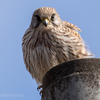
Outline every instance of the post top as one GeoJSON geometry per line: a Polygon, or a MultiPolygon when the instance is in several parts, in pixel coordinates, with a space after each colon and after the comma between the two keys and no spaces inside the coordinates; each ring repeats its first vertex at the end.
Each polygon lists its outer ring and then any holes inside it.
{"type": "Polygon", "coordinates": [[[94,73],[94,72],[98,74],[100,74],[100,59],[98,58],[88,58],[84,59],[80,59],[74,60],[60,64],[54,67],[48,71],[45,75],[43,79],[43,88],[45,91],[45,88],[55,81],[61,79],[62,77],[71,75],[77,73],[77,74],[84,73],[94,73]]]}

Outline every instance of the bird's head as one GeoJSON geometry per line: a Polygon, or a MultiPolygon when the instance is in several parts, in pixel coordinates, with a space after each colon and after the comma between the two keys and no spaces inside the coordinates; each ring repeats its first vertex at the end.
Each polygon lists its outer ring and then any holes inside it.
{"type": "Polygon", "coordinates": [[[34,28],[38,28],[38,30],[49,30],[53,28],[53,27],[57,27],[61,24],[61,20],[57,12],[54,8],[48,7],[41,7],[43,8],[36,9],[32,17],[31,25],[30,26],[34,28]]]}

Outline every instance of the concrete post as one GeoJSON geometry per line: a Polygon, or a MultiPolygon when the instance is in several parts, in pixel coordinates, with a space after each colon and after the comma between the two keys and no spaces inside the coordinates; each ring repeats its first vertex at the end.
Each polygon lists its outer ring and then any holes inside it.
{"type": "Polygon", "coordinates": [[[41,100],[100,100],[100,59],[96,58],[90,58],[86,59],[82,59],[66,62],[57,66],[53,68],[47,72],[43,79],[43,94],[41,100]]]}

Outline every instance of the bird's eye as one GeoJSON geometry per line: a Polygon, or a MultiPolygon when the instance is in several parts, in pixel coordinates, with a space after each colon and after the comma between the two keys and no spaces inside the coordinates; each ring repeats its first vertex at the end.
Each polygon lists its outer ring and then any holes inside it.
{"type": "Polygon", "coordinates": [[[37,15],[34,16],[36,17],[38,21],[41,21],[41,18],[37,15]]]}
{"type": "Polygon", "coordinates": [[[52,14],[51,19],[53,22],[55,14],[52,14]]]}

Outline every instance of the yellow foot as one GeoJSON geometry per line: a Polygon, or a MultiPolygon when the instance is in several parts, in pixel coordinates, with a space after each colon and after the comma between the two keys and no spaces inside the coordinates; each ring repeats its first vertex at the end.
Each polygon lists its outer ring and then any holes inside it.
{"type": "Polygon", "coordinates": [[[43,93],[43,89],[41,89],[42,88],[42,85],[38,86],[37,90],[39,91],[40,90],[40,93],[39,94],[42,96],[42,93],[43,93]],[[40,89],[41,89],[41,90],[40,89]]]}

